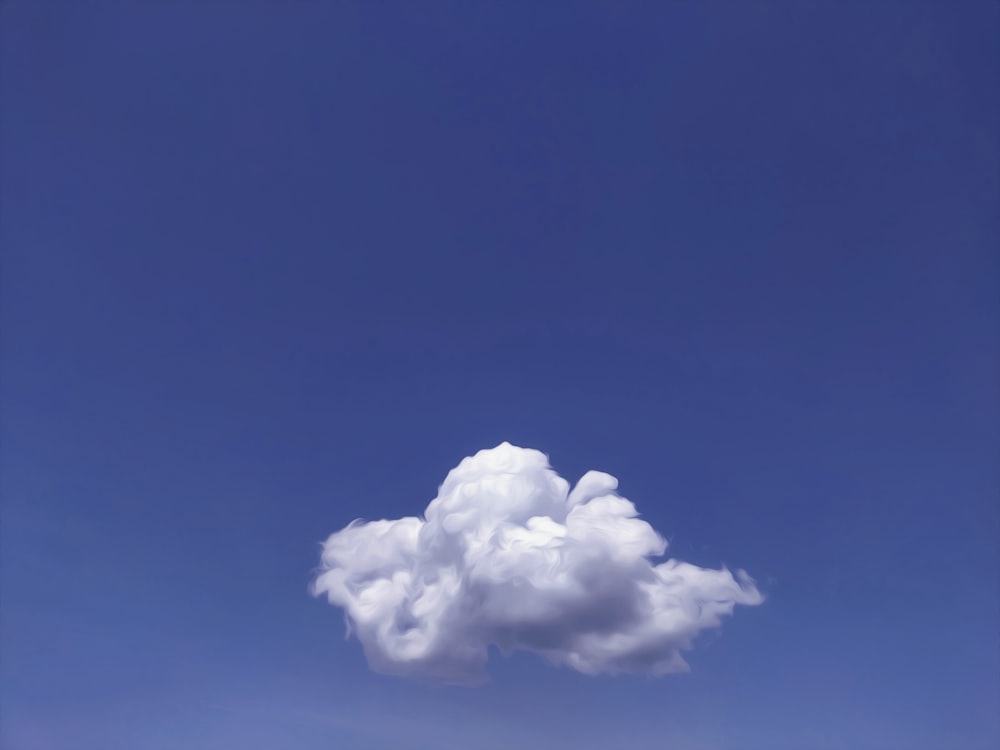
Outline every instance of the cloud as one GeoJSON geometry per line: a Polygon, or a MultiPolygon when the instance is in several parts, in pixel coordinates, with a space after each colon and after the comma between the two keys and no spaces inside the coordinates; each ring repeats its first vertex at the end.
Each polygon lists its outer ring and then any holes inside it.
{"type": "Polygon", "coordinates": [[[660,675],[689,669],[681,654],[701,630],[718,626],[737,604],[756,605],[764,599],[746,573],[707,569],[675,560],[654,564],[668,544],[648,523],[639,519],[634,505],[616,492],[618,481],[609,474],[590,470],[573,487],[550,468],[545,454],[506,443],[464,459],[447,477],[421,517],[353,523],[326,539],[313,593],[344,609],[349,631],[359,638],[371,667],[378,672],[473,684],[483,679],[490,645],[506,653],[521,649],[586,674],[637,673],[660,675]]]}

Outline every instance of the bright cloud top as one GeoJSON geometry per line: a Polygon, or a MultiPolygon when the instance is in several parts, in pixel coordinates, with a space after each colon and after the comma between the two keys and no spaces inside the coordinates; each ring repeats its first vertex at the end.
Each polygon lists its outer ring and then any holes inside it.
{"type": "Polygon", "coordinates": [[[634,505],[616,492],[618,481],[608,474],[591,470],[573,487],[550,468],[545,454],[505,443],[467,458],[451,471],[421,518],[356,522],[327,538],[314,591],[345,611],[349,629],[357,634],[373,670],[468,684],[482,680],[490,644],[504,651],[527,650],[586,674],[631,672],[657,675],[689,669],[681,654],[701,630],[717,626],[736,604],[755,605],[764,600],[745,573],[706,569],[675,560],[654,564],[650,558],[663,556],[667,543],[648,523],[639,519],[634,505]]]}

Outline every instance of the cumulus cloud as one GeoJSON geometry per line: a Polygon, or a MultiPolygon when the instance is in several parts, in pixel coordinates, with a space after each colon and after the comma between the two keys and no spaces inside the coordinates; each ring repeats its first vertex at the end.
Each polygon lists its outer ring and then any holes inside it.
{"type": "Polygon", "coordinates": [[[457,683],[474,683],[483,679],[490,645],[507,653],[517,650],[533,651],[551,662],[588,674],[629,672],[657,675],[689,669],[681,654],[701,630],[718,626],[737,604],[755,605],[764,600],[746,573],[707,569],[672,559],[656,564],[668,544],[648,523],[638,518],[635,506],[616,492],[618,483],[611,474],[588,471],[574,487],[550,468],[546,454],[505,443],[467,458],[451,471],[421,517],[353,523],[326,539],[313,593],[344,609],[349,630],[358,636],[372,669],[384,673],[437,679],[457,683]]]}

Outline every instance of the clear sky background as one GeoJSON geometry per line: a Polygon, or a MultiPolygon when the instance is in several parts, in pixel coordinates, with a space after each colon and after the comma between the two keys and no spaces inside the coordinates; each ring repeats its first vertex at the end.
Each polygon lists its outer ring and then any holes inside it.
{"type": "Polygon", "coordinates": [[[1000,744],[998,489],[1000,346],[998,7],[997,2],[338,2],[7,2],[0,7],[2,319],[2,632],[0,742],[5,750],[426,749],[987,750],[1000,744]],[[748,569],[769,598],[762,607],[744,608],[690,655],[690,675],[588,678],[523,655],[491,663],[492,682],[478,689],[433,686],[371,674],[337,610],[307,595],[321,540],[353,519],[419,514],[460,458],[504,440],[545,451],[563,476],[607,470],[682,560],[748,569]]]}

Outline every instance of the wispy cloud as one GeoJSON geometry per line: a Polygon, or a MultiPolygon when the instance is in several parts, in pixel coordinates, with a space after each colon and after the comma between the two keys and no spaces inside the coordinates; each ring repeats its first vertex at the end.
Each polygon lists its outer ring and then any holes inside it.
{"type": "Polygon", "coordinates": [[[737,604],[756,605],[764,599],[743,571],[713,570],[670,559],[655,565],[651,558],[662,557],[668,544],[649,524],[638,518],[634,504],[616,493],[616,478],[591,470],[573,487],[550,468],[545,454],[505,443],[465,459],[450,473],[422,517],[354,523],[327,538],[313,592],[345,610],[349,631],[357,635],[374,670],[468,684],[482,681],[489,648],[533,651],[551,662],[589,674],[629,672],[655,675],[688,670],[682,654],[701,630],[718,626],[737,604]]]}

